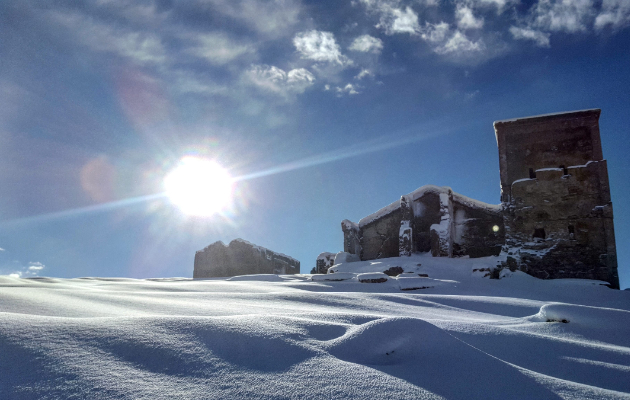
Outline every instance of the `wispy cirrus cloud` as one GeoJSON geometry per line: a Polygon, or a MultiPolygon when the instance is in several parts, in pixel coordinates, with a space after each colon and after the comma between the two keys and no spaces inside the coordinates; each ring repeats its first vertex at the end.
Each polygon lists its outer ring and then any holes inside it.
{"type": "Polygon", "coordinates": [[[587,31],[591,21],[596,14],[593,0],[539,0],[537,4],[532,8],[533,26],[543,30],[572,33],[587,31]]]}
{"type": "Polygon", "coordinates": [[[514,39],[521,40],[530,40],[535,42],[537,46],[542,47],[550,47],[550,33],[546,33],[541,31],[529,28],[521,28],[512,26],[508,29],[514,39]]]}
{"type": "Polygon", "coordinates": [[[196,2],[191,2],[191,7],[209,8],[211,14],[218,14],[229,20],[237,23],[244,29],[254,30],[256,34],[261,35],[267,39],[276,39],[287,35],[294,30],[292,28],[300,23],[300,14],[302,11],[302,7],[299,1],[289,0],[273,0],[269,1],[251,0],[200,0],[196,2]]]}
{"type": "Polygon", "coordinates": [[[68,12],[50,11],[48,16],[51,20],[67,29],[78,33],[74,38],[93,51],[108,53],[123,58],[139,65],[156,64],[162,64],[167,60],[167,54],[159,35],[153,32],[137,30],[118,26],[99,21],[87,15],[74,11],[68,12]]]}
{"type": "Polygon", "coordinates": [[[226,34],[222,32],[214,32],[210,33],[202,33],[195,35],[193,40],[197,43],[186,50],[195,56],[200,57],[215,65],[225,65],[245,55],[255,53],[254,47],[250,44],[240,42],[231,38],[226,34]]]}

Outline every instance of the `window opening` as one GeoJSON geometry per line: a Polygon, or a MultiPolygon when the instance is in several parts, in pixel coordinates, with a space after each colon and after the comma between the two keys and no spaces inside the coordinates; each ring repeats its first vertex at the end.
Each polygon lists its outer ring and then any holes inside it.
{"type": "Polygon", "coordinates": [[[534,179],[536,178],[536,174],[534,170],[532,169],[534,168],[529,168],[529,175],[530,179],[534,179]]]}
{"type": "Polygon", "coordinates": [[[569,225],[568,227],[569,235],[570,239],[573,240],[575,239],[575,229],[573,225],[569,225]]]}
{"type": "Polygon", "coordinates": [[[563,169],[563,175],[568,175],[568,169],[563,165],[561,165],[558,167],[563,169]]]}
{"type": "Polygon", "coordinates": [[[539,239],[545,239],[546,235],[545,230],[544,228],[537,228],[534,230],[533,237],[534,239],[538,238],[539,239]]]}

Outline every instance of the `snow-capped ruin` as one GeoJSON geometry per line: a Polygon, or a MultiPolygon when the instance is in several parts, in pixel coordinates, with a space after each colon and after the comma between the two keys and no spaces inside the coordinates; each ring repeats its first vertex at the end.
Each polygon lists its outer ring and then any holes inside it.
{"type": "Polygon", "coordinates": [[[540,278],[580,278],[606,281],[614,288],[619,288],[612,208],[606,162],[603,158],[598,122],[601,110],[594,109],[499,121],[494,124],[499,153],[501,185],[501,205],[487,204],[453,192],[451,188],[426,185],[355,223],[345,219],[341,224],[344,235],[344,252],[357,255],[364,261],[391,257],[408,256],[417,252],[429,252],[435,257],[453,257],[468,256],[472,258],[503,254],[497,273],[502,268],[517,269],[540,278]]]}
{"type": "Polygon", "coordinates": [[[294,258],[281,253],[275,252],[261,246],[257,246],[240,238],[234,240],[227,246],[220,240],[195,253],[193,278],[228,277],[247,274],[295,274],[300,273],[300,262],[294,258]]]}

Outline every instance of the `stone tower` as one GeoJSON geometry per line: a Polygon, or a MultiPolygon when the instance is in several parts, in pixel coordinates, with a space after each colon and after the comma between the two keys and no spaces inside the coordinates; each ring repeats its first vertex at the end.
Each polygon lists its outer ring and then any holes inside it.
{"type": "Polygon", "coordinates": [[[505,249],[508,253],[506,265],[512,269],[517,268],[539,278],[580,278],[607,281],[611,287],[619,288],[613,221],[613,215],[606,162],[603,158],[598,121],[601,109],[586,110],[494,122],[495,131],[499,152],[501,191],[501,200],[504,207],[505,249]]]}

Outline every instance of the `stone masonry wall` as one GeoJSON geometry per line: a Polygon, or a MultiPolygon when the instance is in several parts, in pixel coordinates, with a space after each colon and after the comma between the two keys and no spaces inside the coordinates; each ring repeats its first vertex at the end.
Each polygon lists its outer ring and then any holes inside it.
{"type": "Polygon", "coordinates": [[[347,253],[351,239],[359,235],[361,254],[361,260],[367,260],[410,255],[415,252],[430,252],[435,256],[447,257],[458,256],[478,257],[498,254],[503,244],[503,221],[500,207],[482,203],[455,193],[450,188],[427,185],[420,188],[386,207],[363,219],[357,225],[345,219],[341,226],[344,232],[344,249],[347,253]],[[496,232],[492,228],[496,227],[501,229],[496,232]]]}
{"type": "Polygon", "coordinates": [[[504,220],[506,231],[505,247],[508,257],[505,265],[511,269],[519,269],[539,278],[586,278],[609,282],[610,286],[618,288],[618,282],[612,208],[606,162],[602,157],[598,123],[600,110],[583,111],[522,119],[495,123],[500,157],[502,196],[504,203],[504,220]]]}
{"type": "Polygon", "coordinates": [[[389,214],[370,223],[360,228],[362,253],[361,260],[369,260],[381,258],[395,257],[399,257],[399,239],[400,227],[402,216],[400,209],[397,209],[389,214]]]}
{"type": "Polygon", "coordinates": [[[300,262],[293,258],[250,243],[240,239],[235,239],[227,246],[221,242],[216,242],[199,251],[195,255],[193,278],[226,277],[251,274],[295,274],[300,272],[300,262]]]}

